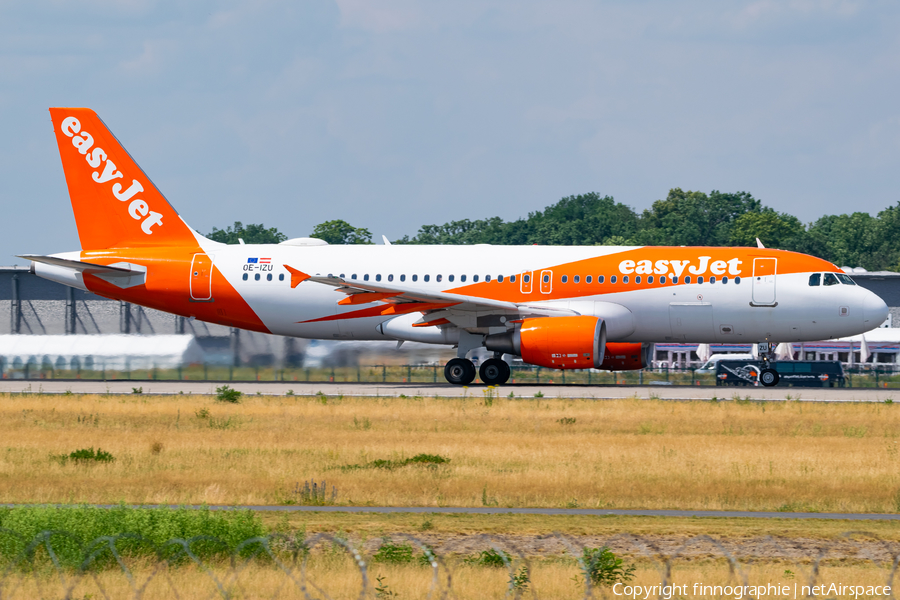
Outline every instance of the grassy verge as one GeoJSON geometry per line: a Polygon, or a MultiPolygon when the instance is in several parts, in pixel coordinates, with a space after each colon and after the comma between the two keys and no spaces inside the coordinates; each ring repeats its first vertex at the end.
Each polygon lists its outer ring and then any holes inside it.
{"type": "Polygon", "coordinates": [[[92,395],[54,396],[0,395],[0,498],[7,502],[39,503],[292,504],[313,503],[305,485],[327,483],[327,493],[315,502],[358,505],[710,509],[840,512],[900,512],[900,405],[733,401],[676,403],[648,400],[509,399],[499,390],[473,392],[469,398],[356,398],[243,396],[237,405],[202,396],[92,395]],[[114,456],[110,461],[60,460],[78,450],[94,448],[114,456]]]}

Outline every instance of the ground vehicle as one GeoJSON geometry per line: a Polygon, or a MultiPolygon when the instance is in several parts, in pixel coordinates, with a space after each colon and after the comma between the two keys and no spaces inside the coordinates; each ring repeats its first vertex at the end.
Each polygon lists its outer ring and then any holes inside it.
{"type": "MultiPolygon", "coordinates": [[[[768,368],[777,372],[776,384],[781,386],[814,387],[842,387],[846,384],[843,367],[840,361],[769,361],[768,368]]],[[[756,385],[762,373],[767,367],[762,360],[719,360],[716,369],[716,385],[756,385]]]]}
{"type": "Polygon", "coordinates": [[[721,360],[744,360],[751,361],[756,359],[752,354],[733,353],[735,354],[714,354],[696,371],[709,372],[715,372],[718,364],[721,360]]]}

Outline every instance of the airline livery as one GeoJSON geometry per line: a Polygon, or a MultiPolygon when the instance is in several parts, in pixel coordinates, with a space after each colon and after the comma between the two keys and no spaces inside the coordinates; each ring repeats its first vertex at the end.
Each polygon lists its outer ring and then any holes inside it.
{"type": "MultiPolygon", "coordinates": [[[[36,275],[99,295],[226,326],[301,338],[415,341],[456,346],[458,357],[446,363],[445,376],[453,384],[468,384],[476,378],[476,368],[466,355],[479,347],[495,353],[477,373],[486,384],[504,384],[511,374],[502,354],[520,356],[525,363],[560,369],[640,369],[647,365],[653,342],[739,343],[812,341],[860,334],[881,325],[889,311],[880,297],[862,288],[832,263],[808,255],[772,249],[736,247],[635,247],[332,245],[308,237],[270,245],[227,245],[211,241],[188,226],[95,113],[87,108],[50,108],[82,250],[44,256],[26,255],[36,275]]],[[[771,368],[762,383],[777,384],[778,374],[771,368]]]]}

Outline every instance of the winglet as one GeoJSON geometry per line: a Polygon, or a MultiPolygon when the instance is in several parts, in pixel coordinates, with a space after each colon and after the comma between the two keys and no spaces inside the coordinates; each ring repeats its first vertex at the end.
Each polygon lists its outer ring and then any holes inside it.
{"type": "Polygon", "coordinates": [[[291,287],[292,289],[304,281],[311,278],[311,276],[303,272],[286,265],[283,266],[290,272],[291,276],[291,287]]]}

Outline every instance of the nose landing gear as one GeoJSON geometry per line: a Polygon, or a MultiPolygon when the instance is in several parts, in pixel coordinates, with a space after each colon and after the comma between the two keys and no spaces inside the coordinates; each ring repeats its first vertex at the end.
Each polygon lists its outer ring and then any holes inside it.
{"type": "Polygon", "coordinates": [[[476,373],[475,367],[470,360],[463,358],[454,358],[447,363],[444,370],[445,377],[449,383],[457,385],[467,385],[475,379],[476,373]]]}

